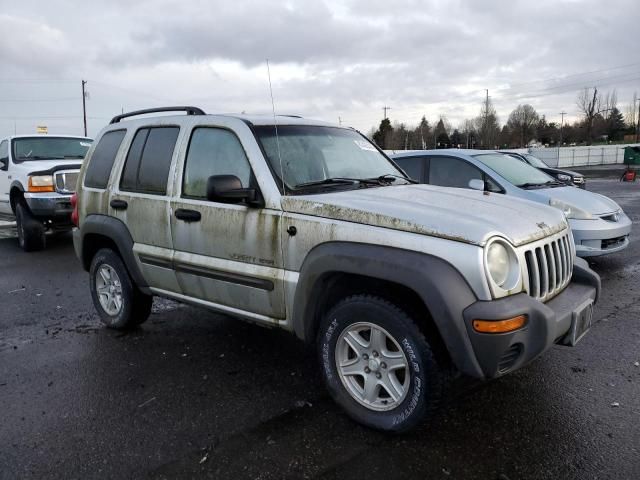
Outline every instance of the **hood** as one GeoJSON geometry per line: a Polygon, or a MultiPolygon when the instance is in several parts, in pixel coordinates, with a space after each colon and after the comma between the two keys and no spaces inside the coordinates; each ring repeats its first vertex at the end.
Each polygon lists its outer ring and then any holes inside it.
{"type": "Polygon", "coordinates": [[[594,215],[600,215],[614,212],[620,209],[618,204],[606,196],[574,187],[568,186],[566,187],[546,188],[542,189],[530,190],[528,191],[540,197],[540,201],[548,203],[549,199],[554,198],[566,203],[573,205],[594,215]]]}
{"type": "Polygon", "coordinates": [[[567,224],[561,211],[551,207],[501,194],[490,194],[468,189],[448,188],[425,185],[403,185],[310,195],[282,197],[282,208],[288,212],[309,215],[434,236],[482,246],[492,235],[502,235],[517,246],[543,238],[566,228],[567,224]]]}
{"type": "Polygon", "coordinates": [[[82,160],[76,159],[68,159],[62,160],[56,159],[58,160],[40,160],[24,161],[18,164],[15,164],[13,168],[18,168],[29,173],[36,172],[47,171],[61,166],[66,167],[63,169],[71,169],[75,168],[79,169],[82,165],[82,160]]]}

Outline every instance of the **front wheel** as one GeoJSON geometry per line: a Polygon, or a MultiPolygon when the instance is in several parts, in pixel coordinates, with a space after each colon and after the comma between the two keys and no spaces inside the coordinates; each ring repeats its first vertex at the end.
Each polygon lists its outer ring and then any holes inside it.
{"type": "Polygon", "coordinates": [[[93,258],[90,269],[90,289],[94,305],[105,325],[110,328],[119,329],[125,329],[134,327],[144,322],[150,314],[152,305],[152,297],[144,294],[136,287],[119,255],[111,249],[100,249],[93,258]]]}
{"type": "Polygon", "coordinates": [[[46,244],[46,239],[45,228],[43,224],[33,217],[24,203],[18,202],[16,206],[16,223],[19,245],[24,251],[29,252],[43,250],[46,244]]]}
{"type": "Polygon", "coordinates": [[[353,419],[367,426],[384,431],[403,432],[416,426],[439,405],[445,391],[447,375],[437,364],[431,348],[414,321],[401,309],[382,298],[364,295],[357,295],[341,300],[322,320],[317,338],[322,372],[326,385],[332,397],[353,419]]]}

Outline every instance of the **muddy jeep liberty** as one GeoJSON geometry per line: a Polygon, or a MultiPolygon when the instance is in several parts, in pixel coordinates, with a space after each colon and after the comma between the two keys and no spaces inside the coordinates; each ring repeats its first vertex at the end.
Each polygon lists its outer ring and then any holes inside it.
{"type": "Polygon", "coordinates": [[[81,170],[73,215],[75,251],[90,275],[90,288],[95,306],[106,326],[121,329],[142,324],[150,313],[153,294],[204,307],[266,326],[286,329],[316,348],[324,382],[334,400],[356,421],[376,429],[399,432],[415,426],[441,403],[453,377],[492,379],[522,367],[554,344],[574,345],[592,325],[592,307],[599,295],[600,278],[576,255],[571,233],[561,210],[535,203],[474,190],[415,185],[378,148],[353,129],[287,116],[207,115],[196,107],[172,107],[120,114],[98,135],[81,170]],[[129,117],[168,110],[186,111],[187,115],[129,117]]]}

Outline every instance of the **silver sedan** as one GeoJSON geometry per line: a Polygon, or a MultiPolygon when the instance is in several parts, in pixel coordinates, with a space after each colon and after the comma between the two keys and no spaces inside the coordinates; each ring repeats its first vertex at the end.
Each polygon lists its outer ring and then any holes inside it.
{"type": "Polygon", "coordinates": [[[607,254],[619,251],[628,246],[632,222],[617,203],[605,196],[566,185],[541,171],[502,153],[484,150],[429,150],[398,153],[390,156],[411,176],[422,183],[451,187],[479,189],[494,193],[510,195],[549,205],[563,210],[572,230],[578,256],[585,257],[607,254]]]}

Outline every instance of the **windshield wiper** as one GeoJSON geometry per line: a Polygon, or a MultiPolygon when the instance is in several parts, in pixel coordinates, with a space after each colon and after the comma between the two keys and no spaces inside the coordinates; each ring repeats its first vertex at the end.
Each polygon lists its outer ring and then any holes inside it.
{"type": "Polygon", "coordinates": [[[329,185],[357,184],[362,180],[353,178],[339,177],[333,177],[320,180],[313,181],[301,183],[294,186],[295,189],[316,186],[329,185]]]}
{"type": "Polygon", "coordinates": [[[390,174],[385,174],[378,177],[377,176],[377,180],[381,182],[386,182],[384,181],[391,183],[398,179],[404,180],[409,183],[416,184],[420,183],[418,181],[408,177],[404,177],[400,175],[390,174]]]}
{"type": "Polygon", "coordinates": [[[34,155],[36,156],[22,157],[17,157],[17,160],[21,161],[36,160],[53,160],[64,159],[64,157],[60,156],[42,156],[34,155]]]}
{"type": "Polygon", "coordinates": [[[547,185],[548,183],[549,182],[541,183],[530,183],[529,182],[525,183],[516,185],[517,187],[525,189],[535,187],[543,187],[547,185]]]}

